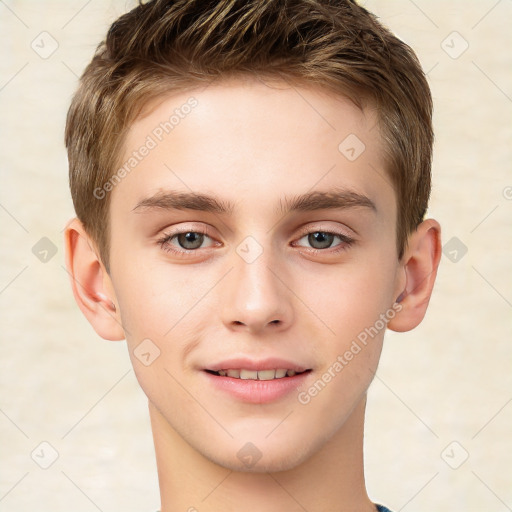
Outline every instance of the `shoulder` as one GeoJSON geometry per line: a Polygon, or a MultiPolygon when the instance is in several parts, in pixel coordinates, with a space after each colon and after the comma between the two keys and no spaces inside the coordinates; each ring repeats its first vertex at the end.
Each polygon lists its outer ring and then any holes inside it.
{"type": "Polygon", "coordinates": [[[391,512],[388,508],[382,505],[376,504],[377,511],[380,512],[391,512]]]}

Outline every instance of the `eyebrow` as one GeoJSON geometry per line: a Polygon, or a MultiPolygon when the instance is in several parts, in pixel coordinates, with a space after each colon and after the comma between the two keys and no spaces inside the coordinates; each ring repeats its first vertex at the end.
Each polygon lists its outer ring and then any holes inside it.
{"type": "MultiPolygon", "coordinates": [[[[377,212],[374,202],[364,195],[354,191],[343,189],[334,189],[329,191],[315,191],[290,197],[285,197],[284,201],[280,199],[280,204],[276,211],[277,214],[287,214],[293,212],[301,212],[328,209],[342,209],[359,207],[368,208],[377,212]]],[[[237,207],[234,203],[222,200],[214,196],[191,192],[166,191],[158,193],[152,196],[139,201],[132,211],[140,210],[144,211],[157,209],[172,210],[194,210],[223,215],[232,215],[237,207]]]]}

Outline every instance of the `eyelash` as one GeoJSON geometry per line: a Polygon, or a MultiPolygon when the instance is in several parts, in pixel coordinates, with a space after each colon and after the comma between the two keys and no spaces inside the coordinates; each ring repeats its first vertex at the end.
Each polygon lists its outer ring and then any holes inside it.
{"type": "MultiPolygon", "coordinates": [[[[305,236],[316,233],[323,233],[327,235],[333,235],[341,240],[341,243],[336,246],[334,250],[329,251],[330,248],[318,249],[299,246],[307,250],[310,254],[317,255],[321,253],[335,255],[348,249],[348,248],[356,241],[343,233],[321,229],[305,229],[301,231],[298,240],[302,239],[305,236]]],[[[178,250],[173,247],[170,243],[171,240],[180,234],[193,233],[206,236],[213,239],[207,232],[199,230],[189,229],[184,229],[169,233],[164,233],[162,237],[157,242],[164,251],[183,258],[196,256],[195,255],[200,249],[184,249],[178,250]]]]}

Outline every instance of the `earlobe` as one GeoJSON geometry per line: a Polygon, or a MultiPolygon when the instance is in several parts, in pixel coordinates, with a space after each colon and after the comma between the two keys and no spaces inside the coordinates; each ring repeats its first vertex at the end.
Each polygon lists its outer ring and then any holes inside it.
{"type": "Polygon", "coordinates": [[[110,279],[98,255],[93,242],[85,230],[81,222],[75,218],[68,223],[65,230],[66,266],[68,272],[74,297],[80,309],[98,334],[103,338],[109,340],[121,340],[125,338],[124,331],[121,324],[118,308],[115,303],[115,299],[110,279]]]}
{"type": "Polygon", "coordinates": [[[408,331],[416,327],[424,318],[432,292],[441,256],[441,229],[439,223],[431,218],[420,224],[414,233],[410,235],[407,248],[403,258],[404,269],[406,276],[405,288],[396,301],[401,307],[400,313],[393,318],[388,324],[389,329],[400,332],[408,331]]]}

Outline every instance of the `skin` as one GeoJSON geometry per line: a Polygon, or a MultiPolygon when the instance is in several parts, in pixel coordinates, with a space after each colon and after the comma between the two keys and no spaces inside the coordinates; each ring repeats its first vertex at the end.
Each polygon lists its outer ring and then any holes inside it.
{"type": "Polygon", "coordinates": [[[158,467],[163,512],[182,510],[217,511],[247,511],[370,511],[376,509],[366,493],[363,468],[363,431],[366,394],[378,365],[385,329],[381,329],[308,404],[299,403],[298,392],[309,389],[380,315],[390,310],[402,291],[406,295],[387,327],[401,332],[420,324],[428,305],[440,257],[440,226],[432,219],[424,221],[410,237],[405,255],[399,262],[396,247],[396,197],[384,167],[381,138],[374,113],[369,109],[362,111],[347,100],[313,87],[269,86],[257,80],[235,80],[159,99],[150,112],[131,126],[125,144],[123,163],[172,112],[194,95],[199,104],[111,191],[111,230],[110,275],[106,272],[94,244],[76,218],[66,228],[67,264],[76,301],[99,335],[109,340],[126,339],[136,376],[148,399],[158,467]],[[212,387],[203,370],[209,364],[238,356],[259,359],[278,356],[312,368],[300,388],[273,403],[247,404],[212,387]],[[282,213],[275,211],[286,197],[337,188],[366,196],[374,205],[282,213]],[[227,214],[136,205],[144,200],[169,191],[204,193],[234,203],[234,211],[227,214]],[[172,230],[207,232],[202,244],[181,257],[165,249],[185,252],[183,236],[159,243],[172,230]],[[351,133],[366,144],[362,155],[350,162],[337,147],[351,133]],[[145,338],[160,350],[160,356],[146,367],[133,352],[145,338]],[[262,254],[249,264],[237,251],[251,235],[262,254]],[[262,457],[249,468],[236,454],[250,441],[262,457]],[[351,244],[334,235],[329,246],[306,234],[330,231],[354,239],[351,244]]]}

